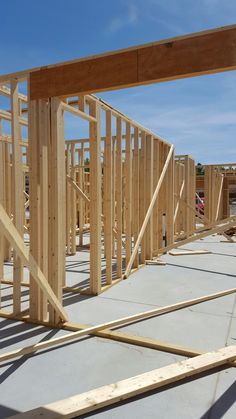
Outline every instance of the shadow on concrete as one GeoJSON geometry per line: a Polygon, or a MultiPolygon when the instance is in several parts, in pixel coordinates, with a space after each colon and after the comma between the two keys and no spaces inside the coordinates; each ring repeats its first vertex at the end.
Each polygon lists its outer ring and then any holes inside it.
{"type": "Polygon", "coordinates": [[[16,410],[15,410],[3,405],[0,405],[0,419],[4,419],[10,417],[19,413],[21,412],[16,410]]]}
{"type": "MultiPolygon", "coordinates": [[[[0,365],[0,368],[4,368],[3,369],[10,364],[9,368],[3,372],[0,376],[0,384],[1,384],[9,377],[19,368],[31,357],[35,355],[33,354],[26,354],[28,355],[23,355],[20,359],[14,360],[16,359],[12,359],[10,362],[6,363],[0,365]]],[[[45,336],[39,341],[42,342],[53,338],[58,331],[57,329],[53,329],[45,336]]],[[[45,332],[45,327],[44,330],[45,332]]]]}
{"type": "MultiPolygon", "coordinates": [[[[89,260],[86,260],[82,261],[66,261],[66,273],[71,273],[78,274],[78,279],[76,283],[72,283],[71,278],[67,278],[70,280],[67,286],[75,288],[87,288],[89,287],[90,275],[90,262],[89,260]],[[85,275],[83,274],[87,274],[89,276],[87,278],[79,280],[80,276],[80,274],[85,275]],[[79,269],[74,269],[74,268],[78,268],[79,269]]],[[[106,266],[102,266],[101,269],[101,282],[102,286],[103,286],[107,285],[106,278],[106,266]]],[[[117,267],[116,260],[113,260],[112,265],[112,280],[116,280],[117,278],[117,267]]],[[[71,304],[73,304],[78,301],[80,301],[81,300],[76,297],[71,299],[71,304]]],[[[64,305],[69,305],[70,303],[67,297],[66,298],[66,304],[64,305]]],[[[102,264],[104,264],[106,259],[102,258],[102,264]]],[[[90,298],[93,296],[89,296],[90,298]]],[[[72,291],[71,294],[73,294],[72,291]]],[[[67,294],[66,292],[65,295],[67,294]]]]}
{"type": "Polygon", "coordinates": [[[236,255],[226,254],[214,252],[211,252],[212,254],[221,256],[234,257],[235,259],[236,255]]]}
{"type": "Polygon", "coordinates": [[[232,406],[236,401],[236,381],[219,397],[209,409],[200,419],[219,419],[223,418],[226,413],[232,406]]]}
{"type": "Polygon", "coordinates": [[[2,319],[0,316],[0,329],[2,329],[9,326],[9,325],[14,323],[18,323],[18,321],[17,320],[7,319],[2,319]]]}
{"type": "Polygon", "coordinates": [[[6,347],[33,337],[45,333],[45,328],[43,325],[42,327],[36,326],[31,326],[29,331],[25,324],[21,324],[12,327],[6,330],[7,334],[5,334],[5,330],[3,335],[1,332],[1,339],[6,338],[4,337],[12,336],[8,339],[0,342],[0,349],[2,349],[6,347]]]}
{"type": "Polygon", "coordinates": [[[66,271],[68,271],[68,268],[78,267],[82,265],[89,265],[89,260],[84,260],[86,261],[66,261],[66,271]]]}
{"type": "Polygon", "coordinates": [[[181,265],[171,263],[167,262],[166,261],[166,265],[171,266],[172,266],[185,269],[194,270],[202,272],[209,273],[216,275],[220,275],[225,276],[236,278],[236,275],[232,274],[230,274],[222,272],[215,271],[203,269],[201,268],[192,267],[181,265]]]}
{"type": "MultiPolygon", "coordinates": [[[[76,338],[70,341],[66,342],[53,346],[49,348],[25,355],[24,355],[19,359],[13,358],[1,364],[0,365],[0,370],[5,368],[10,365],[10,368],[1,375],[0,376],[0,384],[9,376],[16,370],[29,358],[40,356],[47,353],[51,352],[51,351],[60,349],[76,343],[77,342],[81,342],[95,337],[95,335],[87,335],[76,338]]],[[[56,332],[57,334],[60,330],[61,329],[57,329],[50,331],[51,332],[40,341],[36,343],[38,343],[49,340],[54,337],[55,337],[56,332]]]]}
{"type": "MultiPolygon", "coordinates": [[[[5,295],[2,296],[1,299],[2,302],[12,300],[12,292],[11,294],[5,295]]],[[[26,296],[30,295],[29,294],[29,292],[27,289],[26,291],[22,291],[21,293],[21,297],[26,296]]]]}
{"type": "MultiPolygon", "coordinates": [[[[223,370],[227,368],[227,366],[223,366],[225,367],[216,368],[210,371],[196,375],[190,379],[188,378],[169,385],[164,386],[160,389],[149,391],[140,395],[133,397],[127,399],[119,402],[114,403],[109,406],[98,409],[95,409],[95,411],[82,415],[76,417],[83,419],[95,416],[99,413],[112,411],[113,409],[127,404],[131,404],[138,400],[148,397],[156,395],[164,391],[167,391],[181,385],[186,384],[200,378],[206,377],[216,373],[223,370]]],[[[236,382],[234,382],[222,395],[211,407],[205,414],[198,419],[219,419],[223,418],[225,414],[235,402],[236,382]]],[[[38,414],[47,416],[48,411],[45,407],[41,407],[36,409],[38,414]]],[[[65,417],[58,412],[57,412],[57,417],[65,417]]],[[[9,414],[11,411],[9,408],[9,414]]],[[[110,414],[112,418],[112,412],[110,414]]],[[[168,412],[168,406],[167,409],[168,412]]],[[[1,409],[0,412],[1,415],[1,409]]]]}
{"type": "Polygon", "coordinates": [[[76,292],[72,292],[68,291],[63,293],[63,305],[64,307],[72,305],[85,300],[90,299],[94,297],[93,295],[84,295],[76,292]]]}
{"type": "MultiPolygon", "coordinates": [[[[189,383],[197,379],[209,376],[216,373],[224,370],[228,368],[226,365],[222,367],[216,368],[204,373],[198,374],[191,378],[187,378],[179,381],[175,383],[164,386],[162,388],[150,391],[134,397],[115,403],[110,406],[105,407],[100,409],[98,409],[93,412],[75,417],[76,418],[85,419],[91,417],[96,417],[96,414],[102,412],[109,411],[117,407],[125,405],[145,398],[151,396],[157,395],[163,391],[167,391],[176,387],[182,385],[189,383]]],[[[225,413],[232,405],[235,401],[235,392],[236,388],[234,387],[235,383],[220,397],[219,402],[221,407],[219,407],[218,414],[215,416],[205,416],[207,412],[202,417],[197,419],[221,419],[225,413]]],[[[218,401],[211,407],[213,408],[218,401]]],[[[112,411],[109,416],[112,417],[112,411]]],[[[193,393],[193,399],[195,396],[193,393]]],[[[168,411],[168,405],[167,407],[167,413],[168,411]]],[[[212,409],[210,407],[209,411],[212,409]]]]}

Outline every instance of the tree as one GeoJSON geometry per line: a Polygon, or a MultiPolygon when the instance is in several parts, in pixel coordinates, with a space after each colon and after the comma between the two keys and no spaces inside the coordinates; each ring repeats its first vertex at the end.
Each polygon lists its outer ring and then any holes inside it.
{"type": "Polygon", "coordinates": [[[196,169],[196,175],[201,176],[199,175],[204,175],[205,171],[204,166],[199,162],[198,164],[197,162],[196,169]]]}

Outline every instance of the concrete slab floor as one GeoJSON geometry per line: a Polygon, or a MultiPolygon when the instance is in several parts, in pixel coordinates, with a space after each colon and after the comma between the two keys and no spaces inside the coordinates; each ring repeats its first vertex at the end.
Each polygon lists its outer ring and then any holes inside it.
{"type": "MultiPolygon", "coordinates": [[[[87,337],[76,342],[38,353],[33,356],[25,356],[18,359],[0,364],[0,419],[6,417],[107,384],[176,362],[185,358],[179,356],[149,349],[94,337],[87,337]]],[[[212,254],[193,256],[163,256],[167,266],[146,266],[99,296],[90,298],[70,293],[65,294],[64,302],[71,321],[86,324],[96,324],[139,312],[231,288],[236,286],[236,272],[235,268],[236,244],[220,243],[220,236],[213,236],[184,247],[184,249],[211,249],[212,254]]],[[[185,382],[151,394],[93,413],[91,417],[102,419],[115,418],[205,419],[236,418],[236,369],[230,368],[212,373],[195,380],[185,382]]],[[[225,297],[137,323],[118,329],[127,333],[154,338],[205,351],[236,344],[236,295],[225,297]]],[[[0,353],[48,339],[69,332],[55,330],[0,318],[0,353]]],[[[67,274],[71,283],[80,282],[84,275],[71,268],[67,274]]],[[[10,304],[10,288],[6,285],[5,294],[5,304],[10,304]]],[[[70,258],[69,263],[77,263],[78,255],[70,258]]],[[[24,298],[27,305],[27,289],[24,298]]]]}

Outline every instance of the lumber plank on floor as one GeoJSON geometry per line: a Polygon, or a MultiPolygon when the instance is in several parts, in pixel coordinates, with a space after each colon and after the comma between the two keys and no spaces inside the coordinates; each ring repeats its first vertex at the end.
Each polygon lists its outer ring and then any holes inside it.
{"type": "Polygon", "coordinates": [[[85,414],[141,394],[153,390],[157,389],[169,384],[175,383],[188,377],[192,377],[198,374],[212,369],[219,366],[223,365],[229,361],[236,359],[236,346],[228,346],[230,347],[220,349],[214,352],[209,352],[184,361],[179,362],[157,369],[111,384],[77,395],[23,413],[12,416],[12,418],[25,419],[53,419],[61,417],[68,419],[78,417],[83,414],[85,414]]]}

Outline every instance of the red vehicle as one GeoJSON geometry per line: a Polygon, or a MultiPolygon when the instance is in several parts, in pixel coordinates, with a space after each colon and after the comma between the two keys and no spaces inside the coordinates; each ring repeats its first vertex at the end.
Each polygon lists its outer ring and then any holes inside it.
{"type": "Polygon", "coordinates": [[[196,197],[196,211],[200,213],[202,215],[204,215],[204,208],[205,204],[204,201],[204,197],[201,198],[198,194],[196,197]]]}

